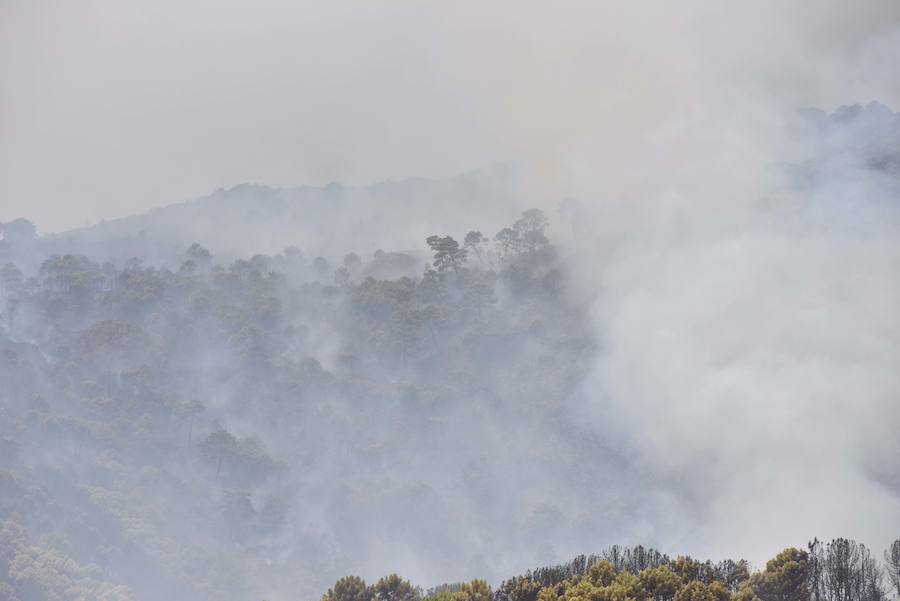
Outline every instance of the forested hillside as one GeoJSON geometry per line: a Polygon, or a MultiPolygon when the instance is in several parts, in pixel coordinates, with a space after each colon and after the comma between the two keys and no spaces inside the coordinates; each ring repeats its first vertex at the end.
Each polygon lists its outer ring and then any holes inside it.
{"type": "MultiPolygon", "coordinates": [[[[621,214],[569,198],[546,209],[494,208],[506,221],[481,223],[476,194],[452,212],[468,225],[419,230],[390,212],[353,230],[373,229],[368,238],[323,229],[307,246],[303,234],[278,252],[233,258],[196,242],[171,247],[172,239],[130,233],[121,238],[40,237],[26,218],[2,224],[0,279],[0,599],[12,601],[125,600],[212,601],[314,599],[348,572],[370,579],[393,571],[424,585],[484,578],[433,590],[436,601],[626,601],[806,601],[877,601],[889,594],[890,566],[855,543],[836,542],[781,554],[757,575],[745,562],[697,563],[640,549],[618,550],[498,583],[530,566],[552,564],[618,540],[695,554],[747,546],[748,557],[759,562],[810,520],[893,540],[898,497],[896,371],[890,350],[896,333],[897,148],[870,133],[896,131],[899,117],[880,106],[807,116],[802,126],[821,152],[779,169],[778,188],[739,219],[682,206],[621,214]],[[418,241],[372,248],[372,239],[405,240],[418,241]]],[[[394,577],[368,588],[359,580],[341,580],[327,597],[334,601],[412,601],[426,594],[394,577]]],[[[271,245],[262,228],[229,229],[237,248],[271,245]]],[[[238,216],[253,208],[223,194],[224,210],[238,216]]]]}
{"type": "MultiPolygon", "coordinates": [[[[7,540],[3,579],[27,599],[58,598],[62,587],[103,587],[108,581],[144,591],[142,598],[241,599],[268,586],[308,596],[349,565],[362,568],[388,548],[398,558],[449,573],[487,563],[490,533],[503,540],[526,523],[531,530],[554,528],[557,510],[529,500],[530,491],[549,484],[532,477],[552,465],[562,484],[572,477],[585,453],[605,457],[604,443],[583,435],[560,408],[585,369],[594,340],[585,332],[583,308],[566,300],[557,252],[544,235],[547,219],[533,209],[496,235],[428,236],[431,257],[426,266],[407,254],[380,251],[364,259],[351,251],[336,265],[292,247],[279,254],[221,264],[199,244],[185,249],[182,265],[174,271],[130,260],[120,267],[76,255],[53,256],[29,276],[10,263],[2,268],[3,321],[2,346],[2,512],[7,540]],[[412,266],[423,276],[384,279],[391,271],[412,266]],[[520,437],[498,436],[499,424],[515,424],[520,437]],[[499,477],[510,483],[505,494],[488,484],[499,477]],[[534,436],[548,442],[535,448],[534,436]]],[[[129,598],[125,589],[110,588],[107,594],[129,598]]],[[[587,491],[597,484],[586,481],[577,485],[587,491]]]]}
{"type": "Polygon", "coordinates": [[[622,1],[535,2],[312,0],[0,0],[0,601],[900,601],[900,111],[900,0],[622,1]]]}
{"type": "MultiPolygon", "coordinates": [[[[71,253],[85,254],[101,262],[136,256],[154,264],[177,265],[180,251],[196,242],[215,253],[220,260],[229,262],[258,253],[275,254],[298,242],[317,253],[338,258],[348,253],[346,241],[352,240],[357,251],[380,248],[408,249],[420,247],[423,233],[435,230],[462,231],[472,226],[471,215],[478,214],[478,227],[494,233],[512,216],[528,207],[521,203],[521,176],[515,166],[502,164],[443,179],[414,178],[381,182],[366,186],[330,185],[281,188],[245,183],[222,188],[202,197],[157,208],[142,214],[127,216],[43,236],[24,253],[22,248],[14,260],[31,264],[35,257],[71,253]]],[[[0,261],[4,252],[0,243],[0,261]]]]}

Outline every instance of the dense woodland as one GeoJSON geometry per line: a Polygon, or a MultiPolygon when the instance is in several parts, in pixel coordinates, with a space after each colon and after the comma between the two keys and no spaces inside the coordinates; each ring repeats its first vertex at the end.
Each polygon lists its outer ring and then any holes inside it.
{"type": "MultiPolygon", "coordinates": [[[[577,237],[601,221],[570,198],[551,217],[536,209],[509,212],[507,228],[470,225],[455,232],[421,230],[419,251],[402,246],[373,251],[341,236],[342,252],[303,251],[304,239],[276,254],[226,258],[198,243],[133,254],[122,249],[151,248],[153,237],[118,229],[112,241],[79,239],[70,253],[66,236],[37,237],[35,227],[24,218],[1,225],[0,263],[0,601],[317,599],[341,575],[397,572],[423,584],[481,576],[484,580],[421,591],[394,575],[369,586],[357,578],[339,580],[325,601],[486,601],[626,601],[877,601],[896,595],[900,544],[884,556],[846,539],[784,551],[757,573],[745,562],[700,563],[643,549],[618,549],[503,581],[503,577],[534,565],[549,565],[616,540],[649,545],[676,538],[660,516],[679,523],[681,541],[712,512],[720,466],[691,464],[683,471],[654,468],[634,448],[647,442],[638,430],[617,430],[598,401],[588,415],[582,393],[605,342],[591,322],[598,305],[580,288],[605,254],[575,256],[551,234],[563,231],[577,237]]],[[[845,165],[844,150],[789,169],[793,184],[814,201],[765,218],[821,223],[824,240],[849,213],[866,216],[862,203],[847,210],[832,200],[828,165],[845,165]]],[[[895,154],[876,153],[848,172],[872,182],[872,196],[889,209],[870,223],[891,227],[898,187],[895,137],[883,144],[895,154]]],[[[858,119],[868,131],[900,131],[900,117],[878,106],[813,117],[824,138],[843,150],[847,137],[832,124],[858,119]]],[[[891,438],[856,465],[892,499],[899,487],[891,438]]],[[[202,205],[210,213],[221,200],[240,219],[239,202],[223,192],[202,205]]],[[[266,200],[302,215],[303,208],[268,190],[266,200]]],[[[876,418],[889,429],[897,414],[882,410],[876,418]]],[[[647,263],[636,263],[633,277],[645,280],[647,263]]],[[[859,134],[865,152],[879,149],[859,134]]],[[[686,232],[678,226],[663,248],[686,232]]],[[[860,221],[859,231],[884,233],[860,221]]],[[[176,220],[196,209],[179,206],[176,220]]],[[[888,241],[877,253],[891,257],[888,241]]]]}
{"type": "MultiPolygon", "coordinates": [[[[222,265],[199,244],[188,247],[178,268],[159,268],[131,258],[119,266],[78,255],[51,255],[31,274],[8,262],[0,270],[3,309],[0,342],[0,444],[0,519],[4,520],[2,577],[8,599],[130,599],[129,588],[144,591],[144,598],[241,599],[265,586],[311,595],[346,565],[358,565],[383,545],[413,547],[420,536],[431,540],[432,560],[440,569],[478,560],[465,550],[466,534],[451,536],[439,530],[478,503],[483,510],[463,527],[479,532],[518,527],[486,480],[499,477],[483,459],[488,448],[498,459],[528,457],[527,442],[492,439],[491,424],[516,423],[562,445],[548,457],[532,455],[534,462],[555,462],[560,472],[577,469],[579,437],[557,410],[592,347],[578,306],[566,302],[557,253],[544,234],[548,219],[533,209],[491,238],[474,231],[459,237],[429,236],[427,262],[407,253],[377,251],[366,260],[351,251],[338,261],[306,256],[297,248],[222,265]],[[446,466],[438,475],[431,463],[442,456],[446,466]],[[414,520],[422,528],[413,534],[403,528],[414,520]],[[416,277],[384,275],[412,270],[416,277]],[[466,441],[472,437],[488,437],[476,446],[466,441]]],[[[539,505],[522,512],[532,527],[550,529],[559,510],[539,505]]],[[[33,238],[34,228],[20,222],[6,225],[6,251],[33,238]]]]}
{"type": "Polygon", "coordinates": [[[441,585],[424,591],[394,573],[369,586],[358,576],[342,577],[322,597],[321,601],[560,601],[878,601],[900,597],[900,538],[884,551],[883,561],[862,544],[848,539],[837,539],[827,543],[816,540],[809,543],[806,550],[787,548],[766,563],[764,569],[752,572],[746,560],[699,561],[687,556],[670,557],[651,548],[613,546],[598,555],[580,556],[565,564],[536,569],[503,581],[495,590],[484,580],[441,585]]]}

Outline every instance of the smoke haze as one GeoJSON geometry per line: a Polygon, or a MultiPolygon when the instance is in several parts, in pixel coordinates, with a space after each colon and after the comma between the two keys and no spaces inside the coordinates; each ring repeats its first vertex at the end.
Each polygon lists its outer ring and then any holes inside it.
{"type": "MultiPolygon", "coordinates": [[[[313,598],[344,572],[373,577],[395,570],[425,586],[474,577],[496,578],[615,543],[654,545],[665,552],[750,559],[758,566],[781,549],[813,538],[855,537],[879,552],[900,534],[900,119],[900,5],[895,1],[631,2],[373,3],[25,1],[0,2],[0,223],[25,216],[44,235],[0,248],[36,285],[14,320],[8,305],[1,344],[72,381],[94,378],[98,398],[140,388],[119,381],[146,363],[161,397],[204,401],[198,437],[224,430],[260,440],[274,467],[262,484],[243,474],[228,486],[247,489],[258,516],[269,499],[286,499],[290,508],[279,531],[225,546],[214,525],[193,523],[207,502],[173,516],[171,531],[143,547],[149,566],[183,540],[178,528],[199,530],[196,556],[233,566],[254,596],[313,598]],[[397,325],[379,302],[428,293],[401,291],[403,275],[417,281],[431,255],[425,237],[482,229],[489,238],[532,206],[545,211],[554,254],[532,269],[555,298],[521,292],[496,250],[492,300],[467,322],[416,307],[396,340],[423,339],[415,353],[378,337],[397,325]],[[42,265],[49,256],[83,253],[97,264],[76,268],[119,290],[132,256],[142,259],[175,296],[148,307],[86,304],[85,314],[41,312],[59,285],[42,265]],[[157,351],[169,359],[97,354],[76,369],[70,354],[91,344],[94,328],[114,318],[134,324],[157,351]],[[230,276],[183,267],[192,242],[201,243],[230,276]],[[354,292],[334,292],[332,272],[352,250],[364,258],[347,270],[354,292]],[[281,406],[283,422],[264,411],[300,388],[303,408],[281,406]],[[278,300],[278,311],[260,304],[264,295],[278,300]],[[369,275],[386,289],[364,288],[369,275]],[[452,324],[428,330],[429,318],[452,324]]],[[[33,396],[46,395],[53,411],[71,391],[55,376],[20,377],[0,397],[24,423],[33,396]]],[[[191,482],[193,496],[220,505],[219,467],[169,463],[151,476],[191,482]]],[[[10,425],[3,433],[34,454],[21,473],[45,486],[68,446],[38,450],[10,425]]],[[[109,569],[144,599],[178,590],[138,575],[138,562],[109,569]]],[[[108,468],[120,460],[93,441],[83,452],[108,468]]]]}
{"type": "MultiPolygon", "coordinates": [[[[872,99],[897,107],[900,93],[892,68],[897,46],[897,8],[895,2],[765,2],[743,7],[694,2],[678,4],[571,2],[551,11],[541,3],[425,5],[408,1],[377,8],[369,3],[193,2],[118,3],[97,1],[74,4],[11,1],[2,6],[2,69],[6,76],[0,108],[3,221],[27,214],[46,231],[57,231],[135,212],[245,181],[276,185],[362,183],[407,176],[448,176],[499,160],[527,161],[531,172],[554,192],[572,185],[582,164],[601,189],[624,185],[618,176],[669,130],[703,121],[713,131],[755,124],[807,105],[828,108],[872,99]]],[[[668,143],[650,165],[700,152],[716,152],[701,131],[668,143]]]]}

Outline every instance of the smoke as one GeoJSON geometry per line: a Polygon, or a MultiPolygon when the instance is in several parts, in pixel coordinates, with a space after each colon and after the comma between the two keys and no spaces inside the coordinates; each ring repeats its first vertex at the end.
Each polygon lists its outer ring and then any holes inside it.
{"type": "MultiPolygon", "coordinates": [[[[264,433],[269,453],[303,471],[257,492],[290,499],[289,524],[266,551],[273,566],[304,565],[304,572],[265,584],[278,591],[294,590],[338,569],[374,576],[394,569],[425,584],[517,570],[614,543],[641,543],[704,557],[746,556],[758,564],[785,546],[841,534],[882,549],[900,527],[900,369],[900,224],[896,162],[897,116],[880,106],[828,115],[796,111],[876,100],[900,108],[900,6],[894,1],[848,2],[770,1],[748,4],[615,2],[392,4],[387,8],[362,2],[321,5],[157,2],[150,6],[95,1],[82,10],[39,3],[4,3],[0,23],[0,63],[12,76],[14,92],[0,101],[0,221],[26,214],[46,232],[122,215],[246,180],[279,186],[335,180],[356,183],[409,174],[442,176],[501,159],[518,163],[515,205],[542,207],[553,220],[551,235],[563,250],[568,301],[588,310],[589,321],[575,324],[596,347],[572,398],[557,399],[558,382],[538,382],[527,366],[569,356],[534,332],[508,342],[507,356],[453,357],[485,386],[442,391],[433,398],[393,398],[396,373],[364,373],[377,393],[350,388],[297,409],[307,432],[256,414],[226,415],[229,402],[280,402],[278,386],[202,338],[179,355],[217,420],[240,436],[264,433]],[[528,415],[485,410],[497,398],[559,403],[559,424],[533,423],[528,415]],[[412,411],[438,411],[423,430],[402,423],[412,411]],[[578,199],[576,218],[568,225],[556,206],[566,196],[578,199]],[[565,470],[576,451],[584,454],[577,475],[565,470]]],[[[213,231],[222,245],[281,244],[299,231],[330,258],[395,239],[401,250],[436,225],[427,208],[410,223],[409,199],[398,183],[358,197],[387,203],[353,216],[346,242],[321,222],[337,202],[334,189],[321,191],[321,212],[292,201],[302,193],[246,187],[219,196],[231,198],[230,222],[251,223],[245,203],[257,203],[252,229],[224,233],[194,205],[182,208],[184,236],[213,231]]],[[[296,324],[320,318],[291,344],[290,362],[312,357],[338,371],[342,341],[327,299],[283,311],[296,324]]],[[[453,228],[498,223],[507,206],[478,209],[479,195],[445,213],[453,228]]],[[[155,223],[149,237],[174,233],[168,212],[155,223]]],[[[291,280],[285,300],[307,289],[305,272],[291,280]]],[[[428,372],[400,375],[425,389],[436,377],[428,372]]],[[[101,228],[96,243],[121,254],[101,228]]],[[[226,344],[256,344],[244,330],[226,344]]],[[[521,319],[500,300],[510,325],[521,319]]],[[[270,575],[260,566],[254,585],[270,575]]],[[[208,203],[221,219],[224,204],[208,203]]]]}
{"type": "Polygon", "coordinates": [[[673,546],[714,555],[740,548],[756,561],[813,533],[836,537],[842,531],[883,546],[900,520],[897,483],[884,477],[895,472],[900,412],[897,408],[898,263],[900,252],[896,198],[828,198],[826,194],[807,205],[794,198],[780,198],[778,205],[746,208],[723,223],[702,206],[682,202],[671,217],[631,223],[629,234],[594,271],[600,291],[592,310],[603,350],[584,394],[600,431],[618,438],[658,474],[661,487],[676,491],[682,504],[673,514],[653,513],[657,527],[674,532],[673,546]]]}
{"type": "Polygon", "coordinates": [[[592,312],[602,351],[582,393],[586,411],[601,436],[612,436],[650,469],[665,500],[638,499],[655,535],[665,547],[718,557],[739,549],[758,564],[778,549],[819,533],[825,538],[845,532],[883,547],[900,524],[896,470],[900,409],[897,404],[900,247],[896,173],[885,156],[896,156],[897,117],[876,104],[857,115],[850,109],[832,117],[790,114],[800,106],[859,98],[895,96],[898,80],[884,67],[897,50],[897,7],[869,4],[862,10],[809,12],[790,5],[761,6],[727,20],[722,13],[699,10],[684,31],[697,34],[670,51],[694,67],[674,94],[674,110],[649,127],[637,151],[624,147],[622,162],[605,174],[609,149],[599,132],[569,157],[571,193],[589,205],[573,246],[582,260],[572,278],[593,301],[592,312]]]}
{"type": "MultiPolygon", "coordinates": [[[[411,175],[441,178],[500,160],[520,160],[534,176],[532,202],[545,202],[588,178],[596,187],[632,190],[634,167],[663,132],[701,120],[714,132],[725,116],[770,120],[775,113],[801,106],[831,107],[873,99],[900,106],[900,91],[892,68],[896,51],[896,3],[876,0],[853,6],[841,2],[769,1],[737,8],[694,2],[671,5],[625,2],[568,2],[551,10],[539,2],[423,4],[401,0],[386,8],[356,1],[332,3],[218,2],[127,4],[97,0],[78,7],[46,2],[6,2],[2,5],[0,66],[9,76],[0,106],[1,221],[27,215],[44,231],[58,231],[136,212],[247,181],[279,186],[363,183],[411,175]]],[[[654,169],[708,147],[700,137],[681,140],[648,164],[654,169]]]]}

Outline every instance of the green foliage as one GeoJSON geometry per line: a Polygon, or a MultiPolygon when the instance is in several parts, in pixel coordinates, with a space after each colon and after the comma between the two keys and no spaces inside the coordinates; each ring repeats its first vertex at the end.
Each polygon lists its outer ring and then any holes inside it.
{"type": "Polygon", "coordinates": [[[466,601],[492,601],[492,591],[490,585],[484,580],[477,579],[463,585],[461,592],[465,594],[466,601]]]}
{"type": "Polygon", "coordinates": [[[421,591],[396,574],[391,574],[381,578],[372,588],[375,601],[419,601],[421,598],[421,591]]]}
{"type": "MultiPolygon", "coordinates": [[[[810,601],[811,578],[821,577],[827,580],[845,579],[856,584],[855,592],[846,597],[826,592],[825,601],[885,601],[885,592],[877,587],[867,589],[869,576],[878,579],[880,572],[868,572],[866,549],[853,541],[838,539],[827,546],[812,542],[809,547],[833,563],[821,573],[812,569],[810,554],[795,548],[786,549],[767,562],[765,570],[750,574],[746,561],[700,562],[684,555],[672,560],[650,549],[611,547],[598,556],[579,556],[570,563],[542,568],[505,580],[493,595],[484,581],[438,587],[429,591],[426,601],[754,601],[810,601]],[[834,561],[843,561],[842,566],[835,565],[834,561]]],[[[895,551],[900,556],[900,540],[885,552],[885,567],[891,579],[895,551]]],[[[402,585],[405,591],[416,590],[397,575],[388,576],[393,588],[402,585]]]]}
{"type": "Polygon", "coordinates": [[[808,554],[804,551],[794,548],[788,548],[779,553],[776,557],[768,561],[764,571],[753,575],[750,579],[750,586],[757,597],[763,601],[804,601],[808,600],[807,577],[807,564],[808,554]]]}
{"type": "Polygon", "coordinates": [[[677,575],[667,566],[660,566],[653,568],[648,568],[640,572],[639,577],[642,586],[647,593],[656,601],[671,601],[680,587],[681,581],[677,575]]]}
{"type": "Polygon", "coordinates": [[[611,585],[615,579],[616,575],[615,567],[607,559],[596,563],[589,568],[588,577],[590,582],[599,587],[603,587],[611,585]]]}
{"type": "Polygon", "coordinates": [[[691,580],[682,586],[678,591],[674,597],[675,601],[719,601],[711,590],[709,586],[698,580],[691,580]]]}
{"type": "Polygon", "coordinates": [[[98,571],[81,565],[57,550],[33,544],[24,529],[13,521],[6,521],[0,525],[0,591],[0,599],[27,601],[31,599],[51,601],[66,601],[77,599],[104,601],[135,601],[132,592],[126,587],[109,583],[102,580],[98,571]]]}
{"type": "Polygon", "coordinates": [[[543,587],[540,583],[534,580],[529,576],[514,577],[502,583],[495,593],[496,601],[536,601],[543,587]]]}
{"type": "Polygon", "coordinates": [[[700,579],[702,568],[702,564],[698,561],[686,556],[679,556],[673,561],[672,568],[673,572],[680,577],[681,581],[685,584],[700,579]]]}
{"type": "Polygon", "coordinates": [[[372,601],[374,597],[374,591],[371,587],[367,586],[364,580],[356,576],[347,576],[339,580],[322,596],[321,601],[372,601]]]}
{"type": "Polygon", "coordinates": [[[424,598],[428,601],[493,601],[494,597],[490,586],[486,581],[477,579],[472,581],[449,585],[445,585],[429,590],[428,595],[424,598]]]}

